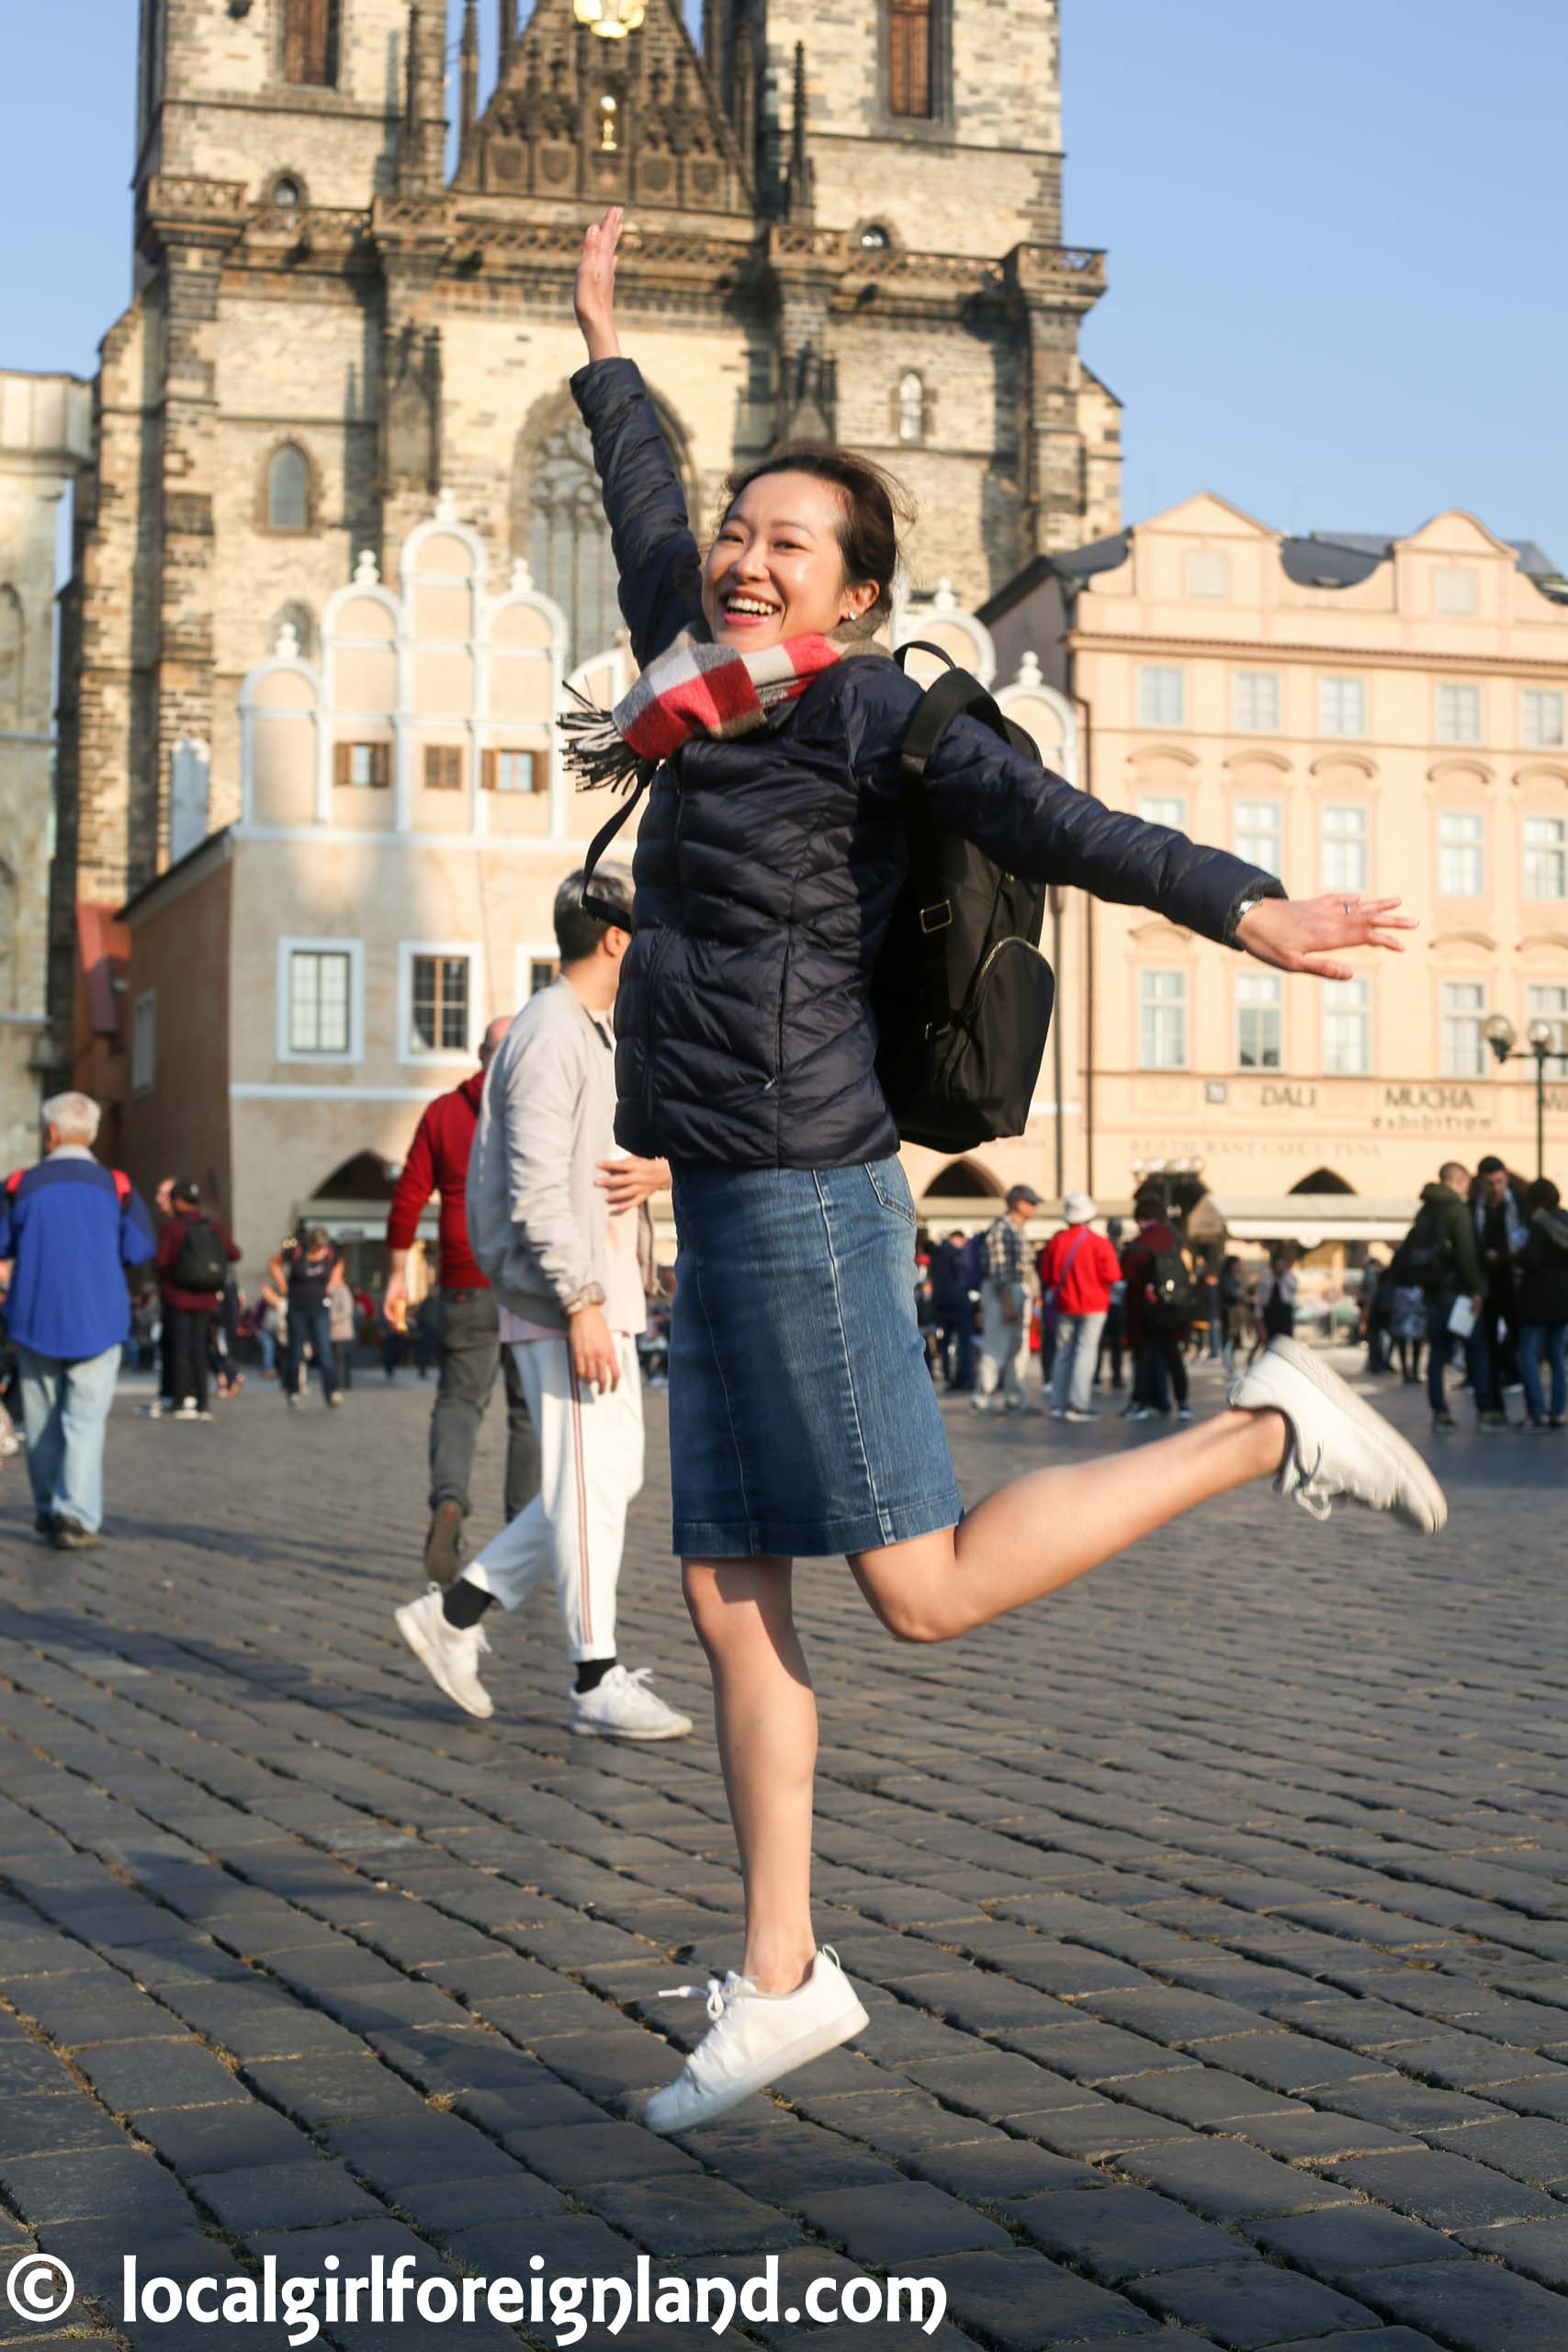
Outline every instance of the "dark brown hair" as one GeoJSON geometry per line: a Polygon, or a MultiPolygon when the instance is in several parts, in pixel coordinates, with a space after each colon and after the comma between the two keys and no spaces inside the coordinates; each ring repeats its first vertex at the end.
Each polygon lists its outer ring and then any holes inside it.
{"type": "Polygon", "coordinates": [[[900,534],[914,522],[914,501],[897,479],[872,459],[831,443],[802,442],[777,448],[761,461],[732,473],[724,483],[720,529],[744,492],[760,479],[778,473],[800,472],[826,482],[840,492],[843,508],[837,534],[848,581],[852,584],[873,582],[879,593],[866,617],[868,622],[884,620],[891,611],[893,583],[900,559],[900,534]]]}

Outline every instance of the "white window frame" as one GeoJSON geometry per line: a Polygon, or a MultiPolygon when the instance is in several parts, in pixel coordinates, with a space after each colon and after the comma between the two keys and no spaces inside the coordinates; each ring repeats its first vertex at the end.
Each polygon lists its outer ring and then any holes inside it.
{"type": "Polygon", "coordinates": [[[484,1030],[484,966],[482,947],[474,941],[448,942],[418,940],[400,942],[398,974],[399,1061],[422,1069],[468,1068],[476,1059],[484,1030]],[[469,967],[468,1037],[465,1049],[425,1051],[416,1046],[413,1035],[412,987],[414,960],[422,956],[465,960],[469,967]]]}
{"type": "Polygon", "coordinates": [[[1568,984],[1554,982],[1539,982],[1526,985],[1526,1017],[1527,1028],[1540,1019],[1552,1023],[1554,1033],[1553,1049],[1568,1046],[1568,984]]]}
{"type": "Polygon", "coordinates": [[[1438,990],[1439,1047],[1439,1071],[1442,1079],[1472,1082],[1486,1077],[1491,1055],[1482,1030],[1486,1014],[1487,983],[1481,979],[1468,978],[1440,982],[1438,990]],[[1480,1003],[1460,1007],[1450,1005],[1450,997],[1458,989],[1475,990],[1480,1003]],[[1473,1048],[1467,1056],[1459,1052],[1459,1034],[1461,1029],[1473,1029],[1473,1048]]]}
{"type": "Polygon", "coordinates": [[[276,1015],[275,1058],[280,1062],[338,1069],[358,1065],[364,1058],[364,942],[359,938],[288,935],[276,939],[275,995],[276,1015]],[[295,952],[345,955],[349,961],[349,1039],[346,1052],[318,1052],[295,1048],[290,1043],[291,960],[295,952]]]}
{"type": "Polygon", "coordinates": [[[1235,978],[1234,991],[1234,1058],[1236,1070],[1253,1074],[1281,1070],[1284,1067],[1284,1003],[1282,984],[1278,975],[1264,973],[1247,973],[1235,978]],[[1245,1058],[1243,1049],[1244,1024],[1248,1012],[1273,1016],[1276,1056],[1274,1061],[1245,1058]]]}
{"type": "Polygon", "coordinates": [[[1179,967],[1140,967],[1138,982],[1138,1068],[1147,1071],[1185,1070],[1190,1067],[1190,991],[1188,970],[1179,967]],[[1179,1022],[1179,1052],[1177,1058],[1156,1058],[1149,1048],[1150,1032],[1145,1025],[1151,1016],[1163,1014],[1175,1016],[1179,1022]],[[1150,983],[1166,982],[1166,989],[1152,995],[1150,983]]]}
{"type": "Polygon", "coordinates": [[[1450,808],[1438,812],[1438,896],[1476,900],[1484,897],[1486,883],[1486,824],[1483,811],[1450,808]],[[1464,860],[1466,873],[1470,859],[1474,858],[1475,888],[1453,887],[1450,876],[1455,870],[1450,860],[1464,860]],[[1462,837],[1446,839],[1446,827],[1461,824],[1467,829],[1462,837]]]}
{"type": "Polygon", "coordinates": [[[1371,1074],[1371,1010],[1370,979],[1359,976],[1349,980],[1325,983],[1322,992],[1323,1034],[1322,1057],[1325,1077],[1362,1077],[1371,1074]],[[1347,1035],[1357,1035],[1359,1044],[1349,1057],[1345,1054],[1344,1044],[1347,1035]]]}
{"type": "Polygon", "coordinates": [[[1229,556],[1221,551],[1210,549],[1190,549],[1186,555],[1184,564],[1184,594],[1190,599],[1228,599],[1231,592],[1231,567],[1229,556]]]}
{"type": "Polygon", "coordinates": [[[1334,802],[1324,804],[1320,810],[1320,865],[1324,892],[1341,890],[1358,894],[1368,890],[1371,866],[1370,812],[1364,804],[1334,802]],[[1359,852],[1359,861],[1346,858],[1346,871],[1336,872],[1336,853],[1359,852]],[[1343,822],[1349,818],[1359,821],[1352,825],[1343,822]]]}
{"type": "Polygon", "coordinates": [[[1526,688],[1520,693],[1520,743],[1526,749],[1562,749],[1565,745],[1564,696],[1560,690],[1526,688]]]}
{"type": "Polygon", "coordinates": [[[1232,728],[1236,732],[1277,734],[1281,730],[1283,695],[1280,673],[1276,671],[1247,668],[1231,673],[1232,728]],[[1258,704],[1269,705],[1268,716],[1258,716],[1258,704]]]}
{"type": "Polygon", "coordinates": [[[1318,678],[1318,730],[1321,737],[1336,740],[1362,740],[1367,734],[1367,682],[1358,675],[1325,674],[1318,678]],[[1345,724],[1345,705],[1353,698],[1356,724],[1345,724]]]}
{"type": "Polygon", "coordinates": [[[1437,741],[1452,744],[1476,744],[1482,742],[1484,724],[1484,706],[1481,685],[1476,682],[1443,681],[1437,687],[1435,722],[1437,741]]]}
{"type": "Polygon", "coordinates": [[[1280,799],[1250,798],[1236,801],[1233,809],[1233,836],[1235,855],[1278,877],[1281,873],[1284,861],[1285,807],[1280,799]],[[1252,847],[1244,845],[1244,837],[1249,841],[1261,841],[1266,831],[1271,834],[1277,847],[1273,859],[1258,854],[1252,847]],[[1275,821],[1269,828],[1244,823],[1243,810],[1272,810],[1275,821]]]}
{"type": "Polygon", "coordinates": [[[1537,904],[1561,902],[1568,898],[1568,820],[1544,812],[1527,812],[1522,820],[1523,872],[1524,895],[1527,901],[1537,904]],[[1540,861],[1551,861],[1555,867],[1556,887],[1545,890],[1532,887],[1540,861]],[[1548,826],[1554,829],[1553,837],[1545,842],[1531,842],[1531,826],[1548,826]]]}
{"type": "Polygon", "coordinates": [[[531,983],[531,967],[536,961],[549,960],[559,963],[559,947],[552,935],[547,941],[528,941],[517,943],[514,951],[514,1000],[518,1010],[530,1000],[534,992],[531,983]]]}
{"type": "Polygon", "coordinates": [[[1174,793],[1141,794],[1137,803],[1137,814],[1143,822],[1163,826],[1186,833],[1188,827],[1187,796],[1174,793]]]}
{"type": "Polygon", "coordinates": [[[1168,730],[1184,728],[1187,722],[1187,672],[1180,664],[1142,662],[1136,665],[1135,684],[1135,723],[1140,727],[1168,730]],[[1172,713],[1164,708],[1167,693],[1171,693],[1174,707],[1172,713]]]}
{"type": "Polygon", "coordinates": [[[131,1092],[134,1097],[146,1096],[154,1091],[156,1080],[156,989],[149,989],[140,993],[133,1001],[131,1033],[131,1092]]]}

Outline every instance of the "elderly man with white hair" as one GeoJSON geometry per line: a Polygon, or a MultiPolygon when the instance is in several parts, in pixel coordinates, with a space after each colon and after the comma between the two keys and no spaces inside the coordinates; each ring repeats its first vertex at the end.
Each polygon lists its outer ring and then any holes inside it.
{"type": "Polygon", "coordinates": [[[101,1543],[105,1427],[130,1323],[126,1270],[152,1260],[157,1243],[147,1208],[125,1174],[102,1166],[92,1150],[101,1119],[98,1105],[84,1094],[70,1091],[43,1104],[44,1155],[35,1166],[7,1177],[0,1201],[0,1260],[12,1269],[6,1307],[8,1333],[17,1350],[37,1531],[62,1550],[91,1549],[101,1543]]]}

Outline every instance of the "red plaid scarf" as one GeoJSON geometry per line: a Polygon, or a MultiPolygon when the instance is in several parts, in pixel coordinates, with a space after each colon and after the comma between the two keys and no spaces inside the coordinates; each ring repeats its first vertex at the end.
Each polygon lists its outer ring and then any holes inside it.
{"type": "Polygon", "coordinates": [[[816,676],[842,659],[840,650],[824,635],[804,635],[751,653],[699,640],[683,632],[666,652],[654,661],[608,715],[572,689],[579,708],[564,713],[561,723],[570,739],[566,757],[582,788],[624,788],[648,781],[660,765],[694,735],[727,741],[761,728],[774,707],[798,697],[816,676]]]}

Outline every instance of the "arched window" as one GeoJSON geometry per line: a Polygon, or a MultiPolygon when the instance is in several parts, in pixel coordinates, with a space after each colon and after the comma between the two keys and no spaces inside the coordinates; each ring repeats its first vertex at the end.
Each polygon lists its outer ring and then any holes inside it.
{"type": "Polygon", "coordinates": [[[20,596],[13,585],[0,582],[0,727],[20,728],[23,713],[24,684],[24,622],[20,596]]]}
{"type": "Polygon", "coordinates": [[[570,629],[569,663],[583,661],[614,642],[622,628],[615,572],[589,434],[576,415],[562,420],[537,450],[528,501],[526,549],[536,585],[565,612],[570,629]]]}
{"type": "Polygon", "coordinates": [[[888,54],[889,110],[896,115],[924,119],[933,115],[932,0],[889,0],[888,54]]]}
{"type": "Polygon", "coordinates": [[[304,532],[310,527],[310,465],[303,452],[295,445],[286,443],[275,451],[268,464],[266,482],[266,524],[274,531],[304,532]]]}
{"type": "Polygon", "coordinates": [[[340,0],[283,0],[282,75],[287,82],[299,85],[332,87],[338,82],[340,0]]]}
{"type": "Polygon", "coordinates": [[[290,601],[279,608],[269,627],[265,650],[269,655],[276,650],[283,630],[287,626],[294,630],[298,658],[309,662],[313,659],[315,643],[314,617],[310,605],[299,601],[290,601]]]}
{"type": "Polygon", "coordinates": [[[925,439],[925,390],[922,379],[918,372],[908,371],[900,378],[898,388],[898,437],[903,444],[919,444],[925,439]]]}
{"type": "Polygon", "coordinates": [[[276,178],[271,190],[271,202],[276,208],[287,209],[298,208],[302,202],[303,193],[300,182],[294,175],[285,174],[276,178]]]}

